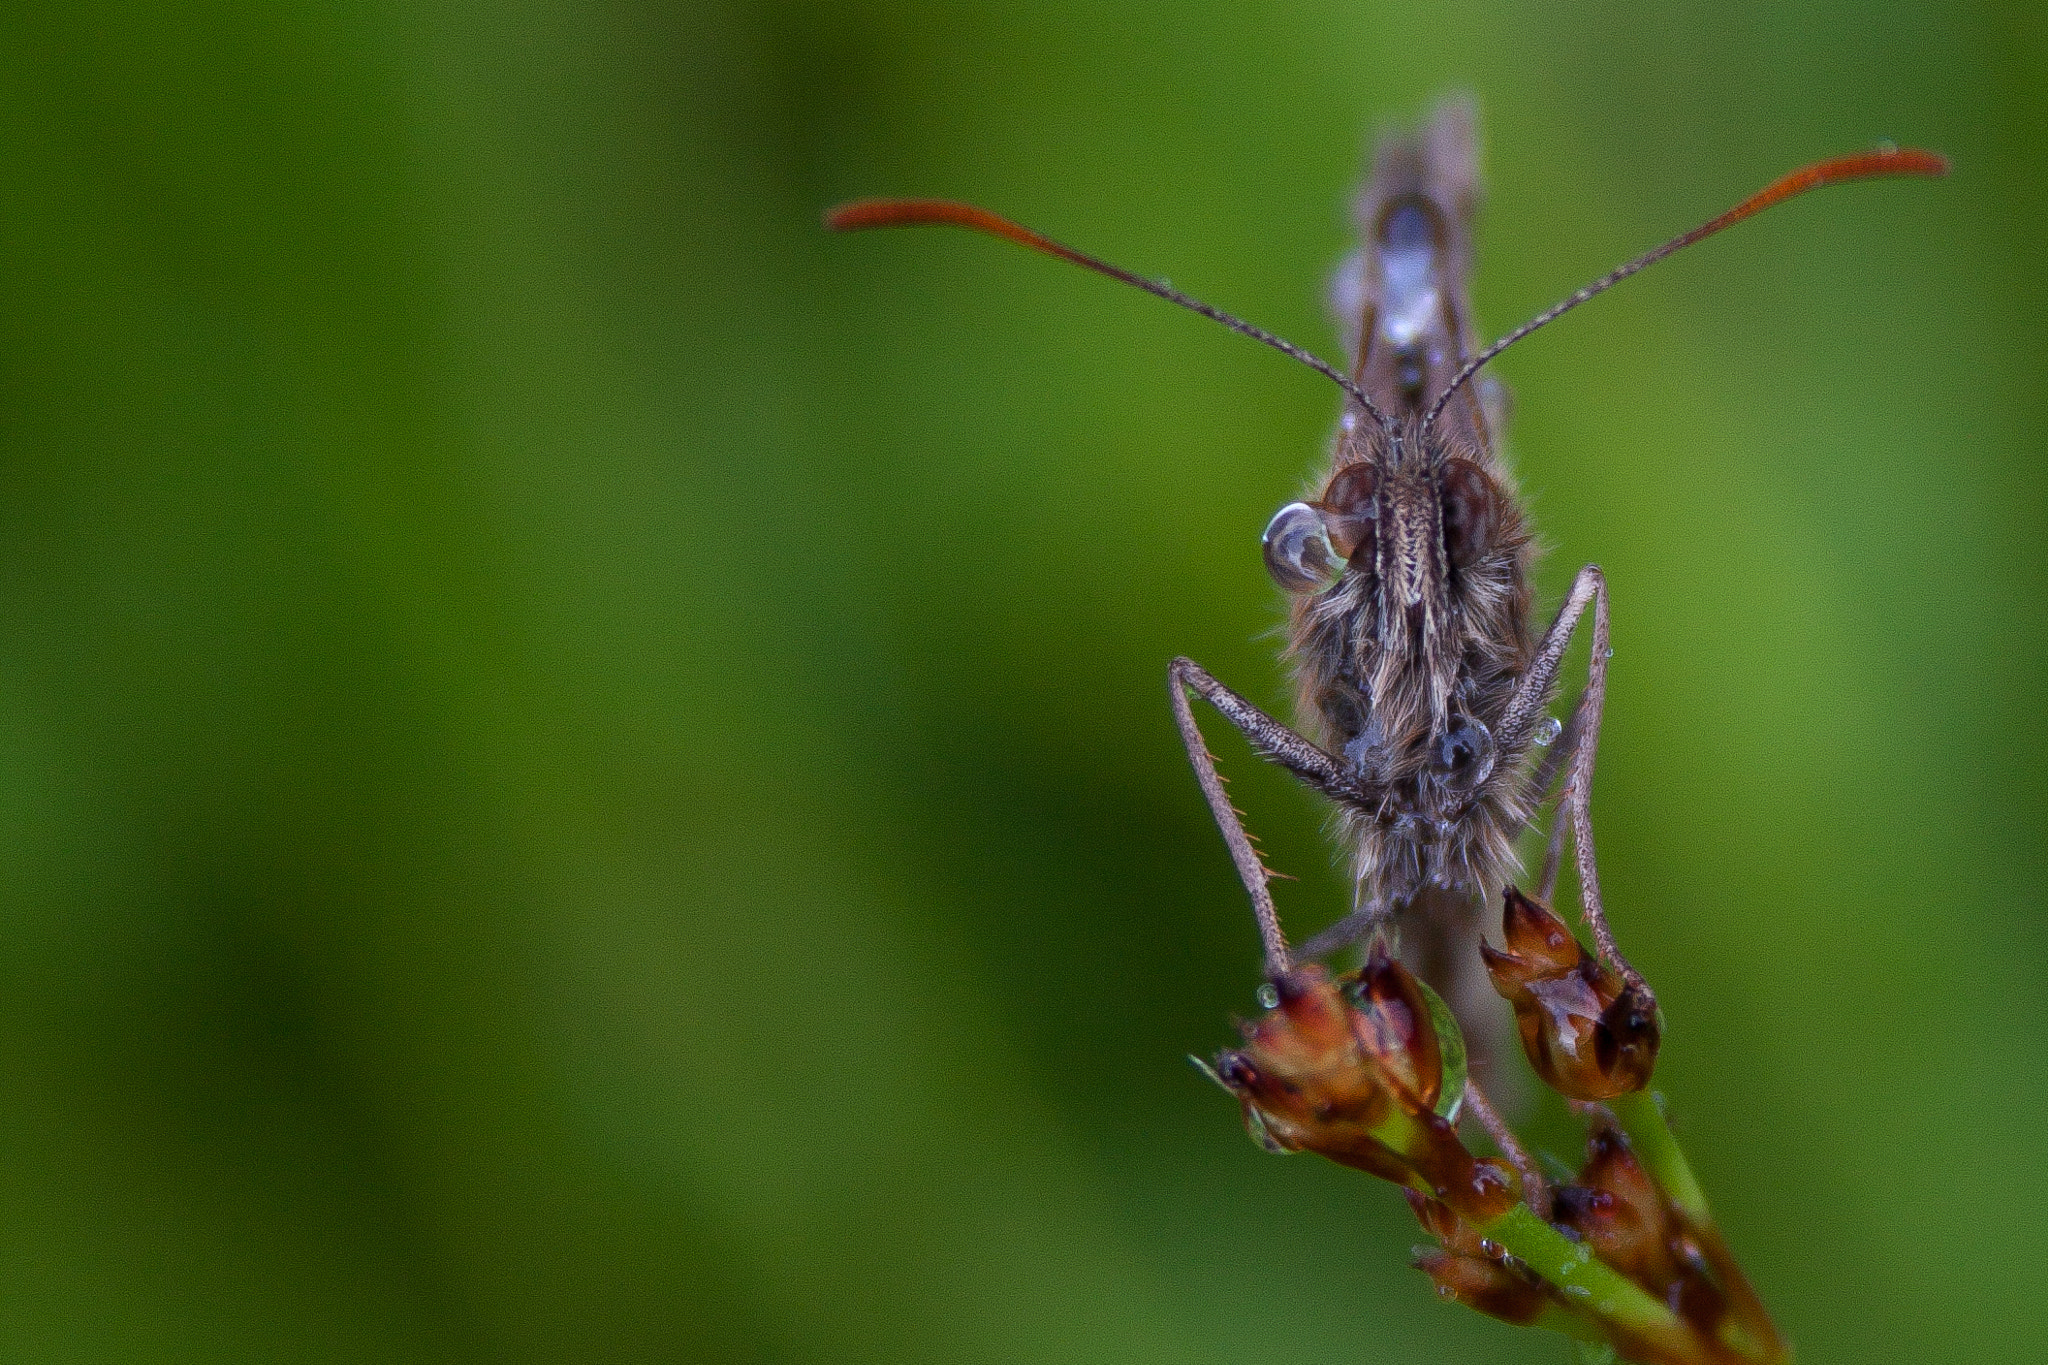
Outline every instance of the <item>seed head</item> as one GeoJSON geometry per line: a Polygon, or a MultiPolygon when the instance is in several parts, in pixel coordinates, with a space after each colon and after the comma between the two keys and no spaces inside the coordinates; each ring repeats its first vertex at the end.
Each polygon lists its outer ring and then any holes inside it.
{"type": "Polygon", "coordinates": [[[1653,1070],[1662,1031],[1656,1010],[1647,994],[1583,950],[1559,917],[1511,886],[1504,890],[1503,951],[1482,943],[1480,950],[1497,992],[1513,1006],[1520,1037],[1530,1064],[1544,1082],[1571,1100],[1598,1101],[1646,1087],[1653,1070]]]}

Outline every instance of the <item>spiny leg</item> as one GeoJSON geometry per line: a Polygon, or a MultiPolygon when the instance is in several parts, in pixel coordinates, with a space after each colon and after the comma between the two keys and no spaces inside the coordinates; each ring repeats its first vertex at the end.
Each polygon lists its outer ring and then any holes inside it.
{"type": "Polygon", "coordinates": [[[1578,621],[1588,606],[1598,599],[1604,614],[1605,588],[1604,577],[1596,565],[1585,565],[1576,573],[1563,603],[1537,645],[1530,667],[1521,679],[1504,712],[1497,738],[1503,747],[1514,747],[1524,740],[1547,708],[1578,621]]]}
{"type": "Polygon", "coordinates": [[[1200,787],[1250,898],[1262,942],[1267,976],[1276,980],[1291,968],[1290,952],[1269,889],[1270,872],[1243,826],[1242,818],[1230,800],[1214,760],[1195,721],[1187,693],[1189,672],[1209,677],[1190,661],[1177,658],[1169,668],[1170,693],[1175,721],[1200,787]]]}
{"type": "MultiPolygon", "coordinates": [[[[1582,697],[1575,705],[1552,748],[1532,775],[1531,790],[1538,805],[1549,797],[1551,789],[1576,752],[1582,736],[1585,711],[1582,697]]],[[[1564,837],[1568,822],[1561,803],[1553,812],[1546,839],[1545,853],[1535,898],[1547,905],[1553,902],[1564,837]]]]}
{"type": "Polygon", "coordinates": [[[1603,707],[1611,639],[1608,600],[1604,576],[1596,565],[1586,565],[1575,576],[1567,597],[1537,648],[1535,660],[1511,700],[1502,727],[1507,743],[1520,743],[1545,708],[1580,617],[1591,607],[1593,626],[1586,685],[1573,712],[1579,731],[1568,759],[1566,783],[1558,804],[1559,817],[1568,817],[1585,918],[1599,954],[1631,984],[1655,1000],[1647,983],[1620,951],[1604,913],[1590,815],[1591,784],[1603,707]]]}
{"type": "Polygon", "coordinates": [[[1175,721],[1200,786],[1252,901],[1261,936],[1269,976],[1277,977],[1290,969],[1292,958],[1267,885],[1271,876],[1224,787],[1223,780],[1196,722],[1189,699],[1190,692],[1202,697],[1240,731],[1261,756],[1278,763],[1317,789],[1333,796],[1348,795],[1354,787],[1339,761],[1228,689],[1191,660],[1177,657],[1169,667],[1170,694],[1175,721]]]}
{"type": "MultiPolygon", "coordinates": [[[[1341,804],[1371,807],[1378,800],[1341,761],[1224,686],[1191,660],[1179,658],[1169,667],[1177,719],[1200,777],[1205,760],[1213,773],[1213,760],[1204,748],[1198,752],[1199,736],[1184,694],[1191,691],[1205,700],[1244,735],[1258,755],[1287,769],[1306,784],[1341,804]]],[[[1374,899],[1312,937],[1298,955],[1315,959],[1366,938],[1388,924],[1393,910],[1383,900],[1374,899]]],[[[1221,825],[1228,800],[1209,797],[1221,825]]],[[[1203,778],[1205,796],[1211,791],[1207,778],[1203,778]]],[[[1241,877],[1247,865],[1239,860],[1241,877]]],[[[1254,893],[1255,909],[1260,898],[1254,893]]]]}
{"type": "Polygon", "coordinates": [[[1559,730],[1551,747],[1531,775],[1530,789],[1539,803],[1548,796],[1560,773],[1568,767],[1582,738],[1585,712],[1582,697],[1576,701],[1570,714],[1559,730]]]}
{"type": "Polygon", "coordinates": [[[1365,799],[1355,778],[1343,762],[1223,685],[1190,659],[1177,657],[1169,667],[1169,678],[1178,714],[1186,710],[1185,694],[1190,691],[1200,696],[1241,733],[1259,756],[1285,768],[1313,788],[1339,802],[1358,804],[1365,799]]]}

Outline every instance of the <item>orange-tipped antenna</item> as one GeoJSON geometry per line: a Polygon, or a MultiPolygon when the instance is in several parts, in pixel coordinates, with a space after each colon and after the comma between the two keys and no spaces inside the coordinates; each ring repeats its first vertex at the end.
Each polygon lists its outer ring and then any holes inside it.
{"type": "Polygon", "coordinates": [[[1884,147],[1877,150],[1823,161],[1795,170],[1720,215],[1604,275],[1490,345],[1466,364],[1435,399],[1424,420],[1425,429],[1431,425],[1453,394],[1485,364],[1514,343],[1632,275],[1678,251],[1792,197],[1823,186],[1861,179],[1901,176],[1940,177],[1949,170],[1946,158],[1924,150],[1884,147]]]}
{"type": "Polygon", "coordinates": [[[952,225],[995,236],[1106,275],[1188,309],[1273,348],[1330,378],[1383,427],[1391,429],[1392,423],[1353,379],[1313,354],[1269,332],[1161,283],[1125,270],[1067,246],[984,209],[952,200],[860,200],[831,209],[824,217],[825,227],[835,231],[919,225],[952,225]]]}

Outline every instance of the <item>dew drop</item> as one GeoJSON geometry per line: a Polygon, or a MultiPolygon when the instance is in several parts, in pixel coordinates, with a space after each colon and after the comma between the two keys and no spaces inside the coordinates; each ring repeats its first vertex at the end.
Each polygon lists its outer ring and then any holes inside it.
{"type": "Polygon", "coordinates": [[[1561,732],[1563,724],[1553,717],[1545,717],[1535,726],[1531,736],[1532,742],[1538,746],[1547,747],[1555,741],[1561,732]]]}
{"type": "Polygon", "coordinates": [[[1259,986],[1256,992],[1256,997],[1261,1007],[1268,1010],[1276,1008],[1280,1002],[1280,997],[1277,988],[1269,982],[1259,986]]]}
{"type": "Polygon", "coordinates": [[[1602,658],[1611,659],[1614,655],[1614,649],[1610,644],[1602,652],[1602,658]]]}
{"type": "Polygon", "coordinates": [[[1307,503],[1295,502],[1281,508],[1262,535],[1262,547],[1266,565],[1275,582],[1284,590],[1296,593],[1323,592],[1343,578],[1347,560],[1334,548],[1322,512],[1307,503]]]}

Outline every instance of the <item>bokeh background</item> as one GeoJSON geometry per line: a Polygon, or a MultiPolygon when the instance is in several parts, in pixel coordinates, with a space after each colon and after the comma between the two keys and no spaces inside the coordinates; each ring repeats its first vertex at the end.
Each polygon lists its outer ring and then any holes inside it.
{"type": "MultiPolygon", "coordinates": [[[[1545,594],[1597,559],[1614,583],[1616,653],[1597,808],[1610,906],[1670,1018],[1661,1085],[1750,1271],[1808,1361],[2037,1361],[2048,1292],[2048,914],[2044,744],[2048,499],[2048,24],[2039,5],[1336,3],[377,3],[18,6],[0,39],[0,1346],[8,1361],[1397,1362],[1559,1360],[1566,1347],[1439,1304],[1404,1259],[1418,1233],[1393,1192],[1315,1160],[1265,1158],[1181,1055],[1218,1047],[1257,981],[1253,930],[1167,720],[1164,662],[1186,652],[1262,701],[1283,704],[1257,533],[1317,457],[1336,406],[1323,380],[1150,299],[999,245],[945,233],[826,238],[819,209],[859,193],[975,198],[1329,352],[1321,295],[1371,129],[1461,87],[1482,103],[1490,169],[1478,306],[1493,332],[1801,161],[1892,138],[1949,152],[1952,180],[1852,187],[1803,200],[1665,265],[1507,357],[1514,453],[1546,540],[1545,594]]],[[[1299,926],[1332,918],[1344,899],[1311,802],[1216,736],[1299,926]]]]}

